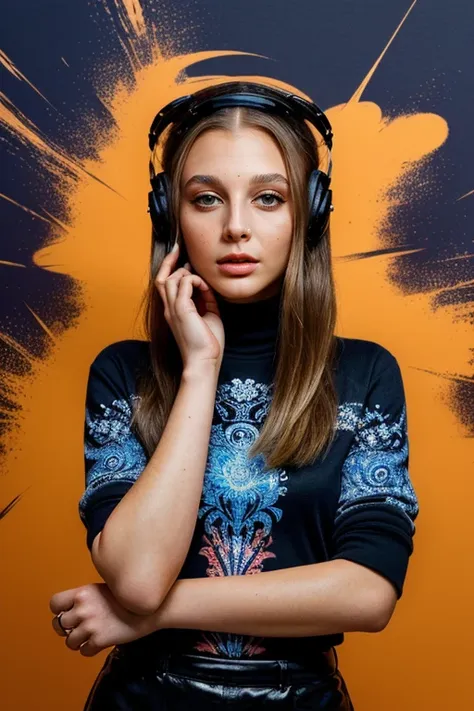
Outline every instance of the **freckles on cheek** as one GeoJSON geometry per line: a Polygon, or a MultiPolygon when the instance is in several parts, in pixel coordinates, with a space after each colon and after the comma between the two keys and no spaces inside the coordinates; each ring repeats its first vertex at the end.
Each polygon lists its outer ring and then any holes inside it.
{"type": "Polygon", "coordinates": [[[180,216],[180,224],[182,232],[186,240],[195,243],[199,246],[204,246],[212,243],[213,239],[220,234],[220,226],[216,223],[216,219],[209,214],[203,214],[196,211],[191,212],[183,210],[180,216]]]}
{"type": "Polygon", "coordinates": [[[277,241],[284,242],[292,238],[293,228],[292,220],[285,216],[275,216],[275,219],[271,220],[267,218],[267,220],[262,220],[257,227],[257,233],[263,238],[273,241],[277,241]]]}
{"type": "Polygon", "coordinates": [[[180,229],[186,244],[188,255],[195,268],[204,260],[205,263],[208,259],[208,253],[212,240],[210,239],[212,232],[208,227],[205,220],[199,219],[202,217],[194,211],[183,209],[180,213],[180,229]]]}
{"type": "Polygon", "coordinates": [[[206,221],[203,219],[203,215],[191,207],[184,207],[180,213],[180,221],[182,228],[191,234],[196,235],[204,231],[206,221]]]}

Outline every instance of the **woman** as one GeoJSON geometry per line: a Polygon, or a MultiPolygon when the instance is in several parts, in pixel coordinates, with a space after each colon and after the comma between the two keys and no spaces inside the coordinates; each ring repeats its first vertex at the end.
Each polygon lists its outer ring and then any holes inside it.
{"type": "Polygon", "coordinates": [[[232,703],[236,709],[258,709],[262,703],[281,709],[354,709],[334,650],[347,631],[377,632],[386,626],[401,595],[413,541],[418,504],[408,473],[408,444],[404,391],[398,362],[388,350],[375,342],[334,336],[336,309],[329,236],[330,176],[319,170],[317,144],[308,122],[312,122],[331,149],[330,123],[315,105],[262,85],[229,82],[172,103],[159,113],[151,128],[153,249],[146,313],[147,341],[129,340],[108,345],[91,365],[87,393],[85,438],[86,488],[79,506],[94,564],[105,582],[55,594],[51,601],[54,628],[70,648],[88,657],[114,644],[86,702],[86,710],[206,709],[232,703]],[[166,131],[161,174],[155,175],[159,138],[166,131]]]}

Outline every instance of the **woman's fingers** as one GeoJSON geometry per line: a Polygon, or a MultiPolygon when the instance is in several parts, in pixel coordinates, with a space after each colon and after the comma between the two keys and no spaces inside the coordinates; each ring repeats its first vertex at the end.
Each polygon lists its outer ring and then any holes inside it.
{"type": "Polygon", "coordinates": [[[101,650],[96,645],[92,643],[90,631],[86,628],[85,624],[81,624],[81,620],[74,609],[61,613],[61,625],[58,620],[58,616],[54,617],[52,622],[53,628],[59,636],[66,638],[65,643],[68,648],[74,651],[79,651],[84,656],[93,656],[101,650]]]}
{"type": "MultiPolygon", "coordinates": [[[[220,317],[220,314],[217,301],[214,293],[212,289],[210,289],[208,284],[202,280],[199,286],[200,290],[198,308],[199,313],[202,317],[208,312],[214,313],[220,317]]],[[[184,265],[184,269],[186,269],[192,273],[192,268],[190,263],[188,260],[184,265]]]]}
{"type": "MultiPolygon", "coordinates": [[[[174,252],[170,252],[164,259],[155,279],[155,284],[164,303],[165,317],[169,318],[171,310],[175,314],[174,307],[177,297],[180,292],[180,281],[185,276],[190,276],[191,265],[188,260],[184,266],[173,271],[179,252],[179,248],[174,252]]],[[[193,286],[203,290],[210,289],[198,275],[191,275],[194,276],[193,286]]],[[[191,299],[193,291],[192,287],[190,295],[188,288],[186,292],[191,299]]]]}
{"type": "Polygon", "coordinates": [[[172,315],[176,314],[178,306],[183,307],[190,304],[192,307],[186,310],[193,311],[194,304],[192,300],[193,290],[194,287],[199,288],[203,293],[210,288],[198,275],[190,274],[185,270],[179,269],[177,272],[167,279],[165,283],[165,288],[168,308],[172,315]]]}
{"type": "Polygon", "coordinates": [[[203,300],[207,312],[212,312],[220,317],[220,313],[217,301],[213,290],[208,287],[206,289],[201,291],[200,295],[203,300]]]}
{"type": "Polygon", "coordinates": [[[78,618],[73,621],[71,615],[72,611],[67,612],[61,616],[61,622],[65,628],[70,630],[70,632],[64,632],[60,626],[57,617],[53,618],[53,627],[59,636],[66,638],[65,643],[68,648],[74,651],[79,650],[83,656],[93,656],[101,650],[92,642],[91,634],[78,618]],[[70,617],[65,620],[66,614],[70,617]]]}
{"type": "MultiPolygon", "coordinates": [[[[95,644],[92,643],[91,638],[82,643],[79,648],[79,651],[82,656],[89,657],[94,656],[100,652],[104,648],[99,647],[95,644]]],[[[108,645],[111,646],[113,645],[108,645]]]]}
{"type": "Polygon", "coordinates": [[[179,269],[167,279],[165,283],[166,305],[171,316],[174,316],[176,311],[176,301],[178,296],[178,292],[183,289],[181,282],[189,276],[191,276],[185,270],[179,269]]]}
{"type": "Polygon", "coordinates": [[[77,611],[74,607],[77,597],[79,588],[75,588],[57,593],[50,599],[50,610],[56,615],[52,620],[52,625],[55,632],[60,636],[64,637],[69,634],[65,630],[71,629],[79,623],[77,611]]]}
{"type": "Polygon", "coordinates": [[[50,600],[50,608],[51,612],[57,615],[62,611],[70,610],[74,605],[77,588],[67,590],[54,594],[50,600]]]}
{"type": "Polygon", "coordinates": [[[166,278],[170,274],[174,264],[176,264],[180,250],[178,244],[178,248],[174,251],[169,252],[164,258],[158,272],[157,277],[162,277],[166,278]]]}
{"type": "Polygon", "coordinates": [[[164,258],[155,278],[155,285],[166,305],[164,290],[164,284],[174,268],[179,254],[179,244],[178,248],[174,251],[168,253],[164,258]]]}
{"type": "Polygon", "coordinates": [[[82,644],[89,641],[91,637],[91,633],[86,629],[84,625],[80,625],[76,628],[70,633],[65,641],[66,646],[71,650],[76,651],[80,648],[82,644]]]}

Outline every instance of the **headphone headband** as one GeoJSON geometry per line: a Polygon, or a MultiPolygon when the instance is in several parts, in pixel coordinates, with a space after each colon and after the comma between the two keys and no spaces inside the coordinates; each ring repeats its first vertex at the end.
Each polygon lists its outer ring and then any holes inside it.
{"type": "Polygon", "coordinates": [[[174,100],[162,108],[155,117],[151,125],[149,133],[149,148],[153,150],[161,135],[168,125],[174,122],[179,122],[180,127],[177,131],[184,132],[200,119],[220,109],[240,106],[257,109],[270,113],[274,113],[284,117],[291,117],[301,120],[306,120],[313,124],[321,135],[329,150],[332,148],[332,139],[333,135],[331,125],[324,113],[317,105],[289,92],[264,85],[246,82],[227,82],[227,83],[206,88],[189,95],[174,100]]]}

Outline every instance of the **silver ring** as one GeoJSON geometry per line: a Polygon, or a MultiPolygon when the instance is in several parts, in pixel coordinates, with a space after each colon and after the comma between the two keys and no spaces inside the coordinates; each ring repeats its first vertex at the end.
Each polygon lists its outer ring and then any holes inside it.
{"type": "Polygon", "coordinates": [[[64,613],[64,611],[61,611],[56,617],[58,623],[62,631],[67,635],[71,632],[73,628],[65,628],[62,623],[61,620],[61,618],[64,613]]]}

